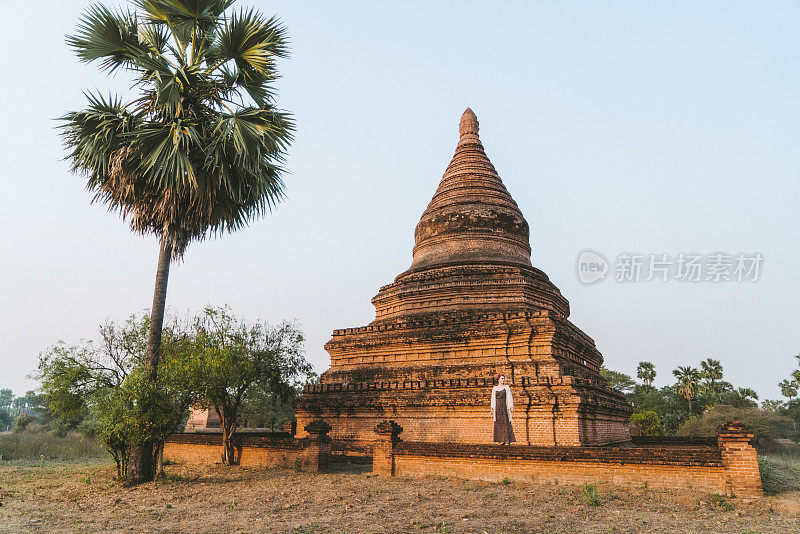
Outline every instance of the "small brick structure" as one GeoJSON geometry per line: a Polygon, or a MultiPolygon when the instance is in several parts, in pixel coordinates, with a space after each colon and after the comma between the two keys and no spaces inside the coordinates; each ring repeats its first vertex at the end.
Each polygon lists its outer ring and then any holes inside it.
{"type": "Polygon", "coordinates": [[[575,484],[604,482],[619,485],[646,485],[650,487],[686,489],[752,498],[763,496],[755,449],[751,443],[753,436],[739,422],[732,422],[720,428],[716,439],[699,438],[635,439],[625,443],[592,447],[580,446],[507,446],[492,444],[464,444],[433,442],[405,442],[399,437],[403,429],[393,421],[384,421],[375,428],[377,438],[374,449],[373,473],[387,476],[415,477],[437,475],[498,482],[504,479],[521,482],[541,482],[575,484]]]}
{"type": "MultiPolygon", "coordinates": [[[[325,470],[330,462],[331,454],[330,426],[322,421],[311,421],[305,428],[307,436],[303,438],[295,438],[290,432],[258,432],[246,431],[234,433],[233,439],[236,463],[246,467],[295,467],[316,472],[325,470]]],[[[203,432],[188,432],[172,434],[165,442],[164,458],[174,462],[192,465],[210,465],[221,462],[222,437],[220,432],[205,431],[203,432]]]]}
{"type": "Polygon", "coordinates": [[[393,421],[385,421],[380,423],[376,426],[375,431],[378,436],[373,447],[373,473],[388,476],[394,476],[395,472],[394,457],[396,448],[401,441],[398,435],[403,432],[403,429],[393,421]]]}

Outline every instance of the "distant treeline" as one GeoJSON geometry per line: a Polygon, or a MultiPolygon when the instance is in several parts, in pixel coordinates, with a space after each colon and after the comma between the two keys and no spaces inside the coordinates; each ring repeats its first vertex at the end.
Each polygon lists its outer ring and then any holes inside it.
{"type": "Polygon", "coordinates": [[[17,419],[24,425],[24,421],[32,421],[37,420],[45,422],[49,422],[49,418],[47,413],[45,400],[43,396],[38,394],[34,391],[29,391],[23,396],[15,396],[11,389],[0,389],[0,431],[6,431],[10,430],[17,419]]]}
{"type": "MultiPolygon", "coordinates": [[[[641,361],[637,368],[637,380],[626,374],[602,367],[601,373],[610,386],[624,393],[628,402],[634,407],[634,413],[631,418],[631,432],[635,435],[713,435],[718,425],[730,419],[740,420],[756,433],[757,443],[762,446],[773,444],[775,439],[784,438],[798,439],[798,423],[800,419],[800,400],[796,399],[800,382],[800,369],[794,371],[789,379],[784,380],[779,384],[785,400],[762,400],[760,408],[758,394],[754,389],[747,387],[737,387],[725,380],[723,366],[719,360],[707,358],[698,367],[680,366],[672,371],[673,384],[657,388],[652,385],[657,375],[656,367],[651,362],[641,361]]],[[[800,354],[797,359],[800,364],[800,354]]]]}

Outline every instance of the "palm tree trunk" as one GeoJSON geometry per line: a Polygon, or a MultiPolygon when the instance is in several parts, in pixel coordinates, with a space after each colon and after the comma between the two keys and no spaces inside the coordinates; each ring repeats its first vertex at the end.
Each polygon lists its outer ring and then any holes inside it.
{"type": "MultiPolygon", "coordinates": [[[[171,236],[163,235],[160,242],[160,249],[157,268],[153,301],[151,310],[145,364],[145,373],[147,380],[154,382],[157,378],[157,368],[160,357],[161,341],[170,264],[173,250],[173,240],[171,236]]],[[[145,439],[134,452],[129,479],[134,482],[139,483],[150,481],[154,479],[156,470],[155,459],[155,444],[152,439],[145,439]]]]}
{"type": "Polygon", "coordinates": [[[157,374],[157,368],[160,357],[161,340],[165,310],[167,287],[171,260],[173,249],[173,239],[168,234],[161,239],[154,293],[150,317],[145,366],[146,374],[150,380],[156,380],[157,374]]]}

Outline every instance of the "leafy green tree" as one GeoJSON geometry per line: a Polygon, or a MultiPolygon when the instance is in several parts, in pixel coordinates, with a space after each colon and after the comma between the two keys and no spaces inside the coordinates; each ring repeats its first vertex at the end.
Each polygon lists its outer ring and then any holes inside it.
{"type": "Polygon", "coordinates": [[[688,401],[689,415],[692,411],[692,399],[697,395],[700,378],[700,374],[698,370],[689,366],[679,366],[677,369],[673,370],[673,374],[677,380],[675,387],[676,392],[688,401]]]}
{"type": "Polygon", "coordinates": [[[756,445],[760,448],[770,447],[774,445],[774,439],[785,438],[792,434],[792,421],[773,412],[759,409],[753,406],[745,407],[737,407],[721,404],[713,407],[701,415],[690,419],[677,431],[678,435],[689,436],[715,436],[719,426],[727,422],[735,420],[742,422],[747,428],[755,434],[756,445]]]}
{"type": "Polygon", "coordinates": [[[765,399],[762,403],[762,409],[779,413],[784,409],[785,405],[784,401],[778,400],[773,400],[765,399]]]}
{"type": "Polygon", "coordinates": [[[0,409],[0,432],[8,430],[12,424],[12,420],[11,416],[6,409],[0,409]]]}
{"type": "Polygon", "coordinates": [[[312,373],[312,368],[303,355],[304,335],[292,325],[285,322],[273,328],[264,323],[248,324],[232,316],[229,309],[208,307],[203,317],[196,320],[193,355],[190,363],[198,401],[202,404],[213,406],[219,414],[222,433],[222,461],[227,465],[236,461],[231,438],[237,429],[243,403],[248,395],[257,390],[267,391],[284,403],[295,394],[295,386],[312,373]]]}
{"type": "Polygon", "coordinates": [[[609,386],[623,393],[629,393],[633,391],[636,384],[634,380],[627,374],[612,370],[609,369],[602,365],[600,369],[600,374],[603,379],[605,379],[609,386]]]}
{"type": "Polygon", "coordinates": [[[12,402],[12,406],[18,414],[26,414],[29,408],[27,396],[22,396],[20,397],[15,397],[12,402]]]}
{"type": "Polygon", "coordinates": [[[637,377],[647,386],[651,386],[656,376],[656,372],[654,364],[646,361],[643,361],[638,364],[637,369],[637,377]]]}
{"type": "Polygon", "coordinates": [[[280,429],[284,423],[291,421],[294,417],[294,402],[300,395],[300,389],[296,389],[285,398],[261,386],[252,388],[246,395],[240,410],[240,416],[241,426],[252,428],[268,428],[273,430],[280,429]]]}
{"type": "Polygon", "coordinates": [[[732,388],[724,394],[723,399],[724,404],[740,408],[757,407],[758,393],[751,388],[744,388],[732,388]]]}
{"type": "Polygon", "coordinates": [[[184,390],[184,377],[188,356],[189,339],[182,325],[175,321],[164,329],[162,368],[155,383],[147,377],[145,365],[149,318],[145,316],[128,318],[122,325],[110,322],[100,326],[98,339],[85,341],[73,346],[60,342],[43,353],[36,376],[42,384],[41,388],[50,411],[64,420],[70,420],[85,414],[81,429],[98,436],[116,463],[118,479],[126,476],[132,452],[143,443],[154,440],[157,453],[161,451],[165,437],[176,430],[191,402],[191,392],[184,390]]]}
{"type": "Polygon", "coordinates": [[[14,395],[11,389],[0,389],[0,409],[8,410],[11,406],[14,399],[14,395]]]}
{"type": "Polygon", "coordinates": [[[661,432],[661,423],[657,414],[653,411],[646,411],[644,412],[636,413],[631,416],[630,421],[633,430],[635,430],[639,435],[646,436],[658,436],[661,432]]]}
{"type": "Polygon", "coordinates": [[[15,418],[13,423],[12,430],[15,433],[21,433],[25,431],[29,428],[31,424],[35,423],[35,418],[31,415],[23,413],[15,418]]]}
{"type": "MultiPolygon", "coordinates": [[[[134,0],[134,11],[115,11],[98,4],[87,10],[67,42],[82,62],[96,62],[105,73],[123,72],[133,77],[136,94],[131,100],[88,94],[88,108],[63,115],[62,133],[73,171],[86,175],[88,189],[112,211],[119,212],[135,232],[158,237],[160,244],[143,379],[155,382],[159,365],[168,276],[171,261],[182,257],[189,242],[236,230],[270,210],[283,196],[282,168],[283,153],[291,139],[292,119],[275,107],[273,83],[277,77],[276,60],[287,56],[285,30],[275,18],[266,18],[254,10],[232,10],[233,0],[134,0]]],[[[131,480],[144,481],[154,478],[155,435],[140,445],[130,474],[131,480]]]]}

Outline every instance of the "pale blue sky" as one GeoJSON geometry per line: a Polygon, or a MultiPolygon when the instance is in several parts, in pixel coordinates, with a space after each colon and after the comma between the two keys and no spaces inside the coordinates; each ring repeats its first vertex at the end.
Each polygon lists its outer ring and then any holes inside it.
{"type": "MultiPolygon", "coordinates": [[[[364,325],[374,318],[370,297],[410,264],[413,230],[454,150],[460,113],[469,105],[477,114],[486,151],[532,227],[533,264],[543,269],[572,303],[572,321],[594,338],[609,367],[631,373],[643,358],[657,364],[657,385],[666,384],[672,369],[711,357],[721,360],[731,382],[755,387],[763,397],[778,397],[777,383],[794,368],[793,354],[800,352],[800,217],[800,5],[796,2],[503,2],[248,2],[282,18],[291,36],[293,57],[284,63],[278,103],[296,114],[299,132],[288,156],[287,198],[275,213],[236,234],[191,246],[183,263],[172,270],[167,304],[178,312],[226,302],[247,318],[296,318],[308,334],[308,355],[320,372],[329,366],[323,346],[334,328],[364,325]],[[618,253],[759,252],[765,257],[761,281],[747,284],[616,283],[580,284],[575,275],[576,256],[588,247],[614,259],[618,253]]],[[[69,175],[53,118],[84,105],[82,89],[128,89],[125,78],[107,80],[92,66],[79,64],[63,43],[88,2],[14,2],[4,6],[0,137],[2,255],[0,259],[0,385],[20,393],[35,385],[24,377],[36,366],[38,351],[62,338],[71,341],[93,335],[99,322],[144,310],[151,303],[156,253],[155,240],[134,236],[118,218],[90,200],[79,177],[69,175]]]]}

